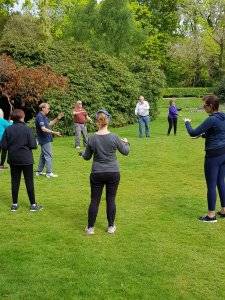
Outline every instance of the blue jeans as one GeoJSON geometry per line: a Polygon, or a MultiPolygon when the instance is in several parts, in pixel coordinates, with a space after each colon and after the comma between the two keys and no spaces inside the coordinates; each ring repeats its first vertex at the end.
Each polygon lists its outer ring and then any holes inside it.
{"type": "Polygon", "coordinates": [[[207,186],[207,190],[208,210],[210,211],[214,211],[216,206],[216,187],[217,187],[219,194],[221,205],[221,207],[225,207],[225,181],[224,183],[225,175],[225,154],[215,157],[205,157],[205,165],[204,163],[205,177],[207,186]]]}
{"type": "Polygon", "coordinates": [[[139,130],[139,137],[143,137],[143,132],[145,129],[145,135],[146,137],[150,137],[150,127],[149,129],[150,117],[148,116],[138,116],[139,130]]]}
{"type": "Polygon", "coordinates": [[[41,145],[41,152],[39,161],[38,172],[42,172],[45,166],[46,166],[46,173],[52,173],[52,151],[51,142],[41,145]]]}

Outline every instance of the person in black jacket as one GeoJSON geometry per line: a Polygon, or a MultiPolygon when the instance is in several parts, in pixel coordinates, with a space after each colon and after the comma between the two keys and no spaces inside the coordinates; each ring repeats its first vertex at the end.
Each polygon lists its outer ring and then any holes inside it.
{"type": "Polygon", "coordinates": [[[8,162],[10,166],[11,174],[11,181],[12,199],[13,203],[11,207],[11,211],[16,211],[18,208],[18,195],[21,177],[22,171],[24,176],[27,191],[30,202],[30,211],[39,211],[43,207],[35,203],[35,197],[33,177],[33,158],[32,149],[37,148],[36,140],[33,136],[32,131],[24,122],[25,115],[23,111],[24,110],[16,109],[12,113],[11,118],[14,122],[14,124],[6,129],[3,135],[1,147],[6,150],[8,150],[8,162]]]}

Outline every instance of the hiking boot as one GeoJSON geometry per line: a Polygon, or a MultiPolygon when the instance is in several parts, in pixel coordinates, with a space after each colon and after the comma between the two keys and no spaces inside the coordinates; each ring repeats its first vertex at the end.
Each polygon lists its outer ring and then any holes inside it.
{"type": "Polygon", "coordinates": [[[12,204],[11,209],[12,212],[14,212],[18,210],[18,204],[12,204]]]}
{"type": "Polygon", "coordinates": [[[51,173],[47,173],[46,176],[48,178],[56,178],[59,176],[57,174],[51,173]]]}
{"type": "Polygon", "coordinates": [[[39,211],[43,209],[43,206],[36,204],[32,204],[30,207],[30,211],[33,212],[39,211]]]}
{"type": "Polygon", "coordinates": [[[212,217],[210,217],[207,215],[205,216],[199,217],[199,220],[204,222],[211,223],[216,223],[217,221],[216,216],[212,217]]]}

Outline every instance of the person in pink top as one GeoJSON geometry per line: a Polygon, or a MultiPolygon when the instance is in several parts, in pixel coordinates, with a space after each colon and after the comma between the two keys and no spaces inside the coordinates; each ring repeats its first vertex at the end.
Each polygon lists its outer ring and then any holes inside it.
{"type": "Polygon", "coordinates": [[[73,110],[74,127],[75,139],[75,146],[78,150],[80,147],[80,142],[81,136],[82,134],[83,141],[83,145],[86,146],[87,144],[87,139],[88,139],[86,123],[91,120],[86,111],[83,107],[82,105],[82,101],[78,100],[76,103],[73,110]]]}

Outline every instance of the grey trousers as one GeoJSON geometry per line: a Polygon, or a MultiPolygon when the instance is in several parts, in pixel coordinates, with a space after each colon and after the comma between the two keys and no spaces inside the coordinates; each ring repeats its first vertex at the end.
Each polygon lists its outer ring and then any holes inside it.
{"type": "Polygon", "coordinates": [[[42,172],[45,166],[46,166],[46,173],[52,173],[52,149],[51,142],[41,145],[41,152],[39,161],[38,172],[42,172]]]}
{"type": "Polygon", "coordinates": [[[83,140],[83,145],[86,146],[87,144],[87,142],[88,138],[86,125],[84,124],[75,123],[74,125],[75,141],[75,147],[80,146],[80,142],[81,136],[82,134],[83,140]]]}

